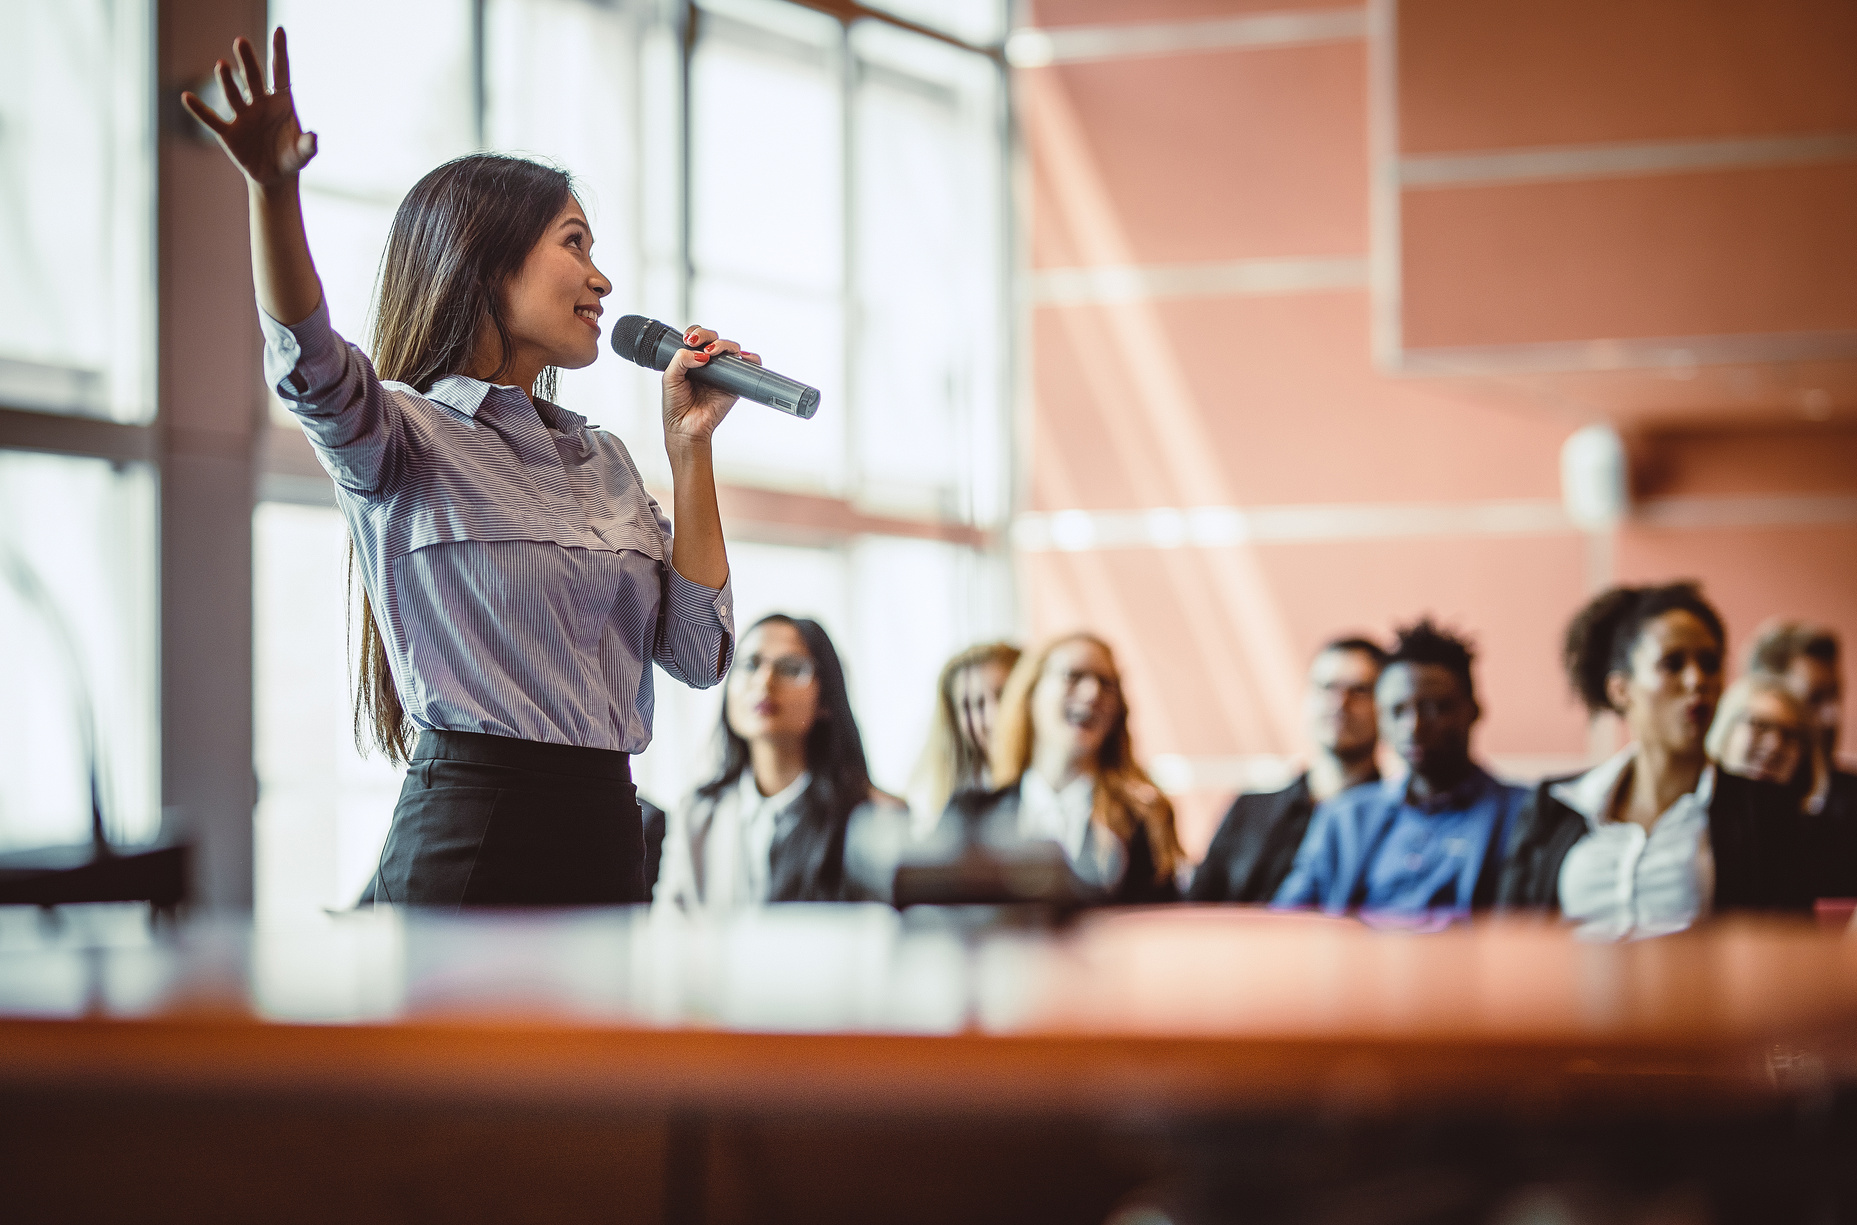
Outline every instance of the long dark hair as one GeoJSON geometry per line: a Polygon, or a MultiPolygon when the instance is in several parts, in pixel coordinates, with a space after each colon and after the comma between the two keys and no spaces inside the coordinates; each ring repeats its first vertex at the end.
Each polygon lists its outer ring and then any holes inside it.
{"type": "MultiPolygon", "coordinates": [[[[380,378],[408,384],[424,395],[440,378],[465,371],[487,319],[500,343],[499,363],[490,380],[502,377],[515,359],[515,346],[504,317],[501,291],[570,200],[574,186],[565,171],[541,163],[495,154],[472,154],[444,164],[425,175],[404,198],[395,214],[381,268],[371,336],[372,361],[380,378]]],[[[354,731],[358,749],[378,747],[394,765],[408,761],[412,729],[395,687],[385,643],[364,587],[358,592],[361,629],[354,707],[354,731]]],[[[557,370],[544,368],[531,393],[546,400],[554,397],[557,370]]],[[[352,538],[346,568],[351,591],[358,587],[352,538]]]]}
{"type": "MultiPolygon", "coordinates": [[[[828,634],[816,621],[775,613],[759,619],[742,636],[742,641],[767,624],[789,625],[801,638],[813,661],[819,688],[817,714],[803,745],[810,782],[797,803],[799,822],[793,844],[808,851],[803,861],[775,865],[769,900],[837,900],[842,887],[845,831],[852,811],[870,799],[871,785],[866,755],[852,709],[842,663],[828,634]]],[[[720,766],[714,777],[696,789],[697,803],[712,806],[725,791],[738,783],[750,764],[750,744],[729,726],[726,699],[719,722],[720,766]]],[[[744,657],[736,654],[736,667],[744,657]]]]}

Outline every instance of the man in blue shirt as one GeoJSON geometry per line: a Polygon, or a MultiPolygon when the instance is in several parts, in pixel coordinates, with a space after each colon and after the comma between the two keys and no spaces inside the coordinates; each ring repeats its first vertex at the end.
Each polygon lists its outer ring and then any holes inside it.
{"type": "Polygon", "coordinates": [[[1461,639],[1434,626],[1428,617],[1400,631],[1375,690],[1381,737],[1410,767],[1406,778],[1363,784],[1344,791],[1318,808],[1291,872],[1273,899],[1278,906],[1318,906],[1333,912],[1358,909],[1386,912],[1465,911],[1492,903],[1508,830],[1529,792],[1497,781],[1470,759],[1470,731],[1480,715],[1471,674],[1472,652],[1461,639]]]}

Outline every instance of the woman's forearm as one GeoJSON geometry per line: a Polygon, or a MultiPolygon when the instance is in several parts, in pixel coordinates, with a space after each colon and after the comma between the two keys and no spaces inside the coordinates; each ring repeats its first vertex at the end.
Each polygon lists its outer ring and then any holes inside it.
{"type": "Polygon", "coordinates": [[[322,288],[312,260],[303,224],[297,178],[294,174],[267,187],[248,181],[248,192],[253,275],[258,304],[271,317],[284,324],[297,324],[314,312],[322,300],[322,288]]]}
{"type": "Polygon", "coordinates": [[[674,528],[672,565],[686,580],[714,589],[721,589],[728,579],[729,570],[716,493],[710,442],[677,440],[668,447],[673,483],[674,528]]]}

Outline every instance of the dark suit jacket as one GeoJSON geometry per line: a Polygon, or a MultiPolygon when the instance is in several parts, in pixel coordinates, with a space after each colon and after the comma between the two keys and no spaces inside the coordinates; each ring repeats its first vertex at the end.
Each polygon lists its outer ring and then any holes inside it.
{"type": "MultiPolygon", "coordinates": [[[[970,790],[953,797],[941,820],[944,827],[952,820],[961,838],[971,842],[1002,844],[1018,841],[1017,828],[1020,793],[1017,786],[993,791],[970,790]]],[[[1156,863],[1144,826],[1137,823],[1130,839],[1123,844],[1127,859],[1126,869],[1114,887],[1102,891],[1099,884],[1080,876],[1082,886],[1097,888],[1100,901],[1116,905],[1140,905],[1179,901],[1181,896],[1173,878],[1156,881],[1156,863]]]]}
{"type": "MultiPolygon", "coordinates": [[[[1810,908],[1812,892],[1806,864],[1806,848],[1795,803],[1781,787],[1717,771],[1709,815],[1709,836],[1715,861],[1714,910],[1801,910],[1810,908]]],[[[1544,780],[1517,817],[1496,900],[1500,907],[1559,910],[1558,883],[1563,861],[1573,845],[1589,831],[1585,818],[1550,794],[1550,787],[1567,778],[1544,780]]]]}
{"type": "Polygon", "coordinates": [[[1268,903],[1289,873],[1315,809],[1306,772],[1282,791],[1245,793],[1234,800],[1193,877],[1187,901],[1268,903]]]}
{"type": "Polygon", "coordinates": [[[1805,833],[1810,861],[1814,866],[1814,892],[1817,897],[1857,898],[1857,774],[1838,771],[1833,774],[1829,793],[1823,812],[1805,818],[1805,833]]]}

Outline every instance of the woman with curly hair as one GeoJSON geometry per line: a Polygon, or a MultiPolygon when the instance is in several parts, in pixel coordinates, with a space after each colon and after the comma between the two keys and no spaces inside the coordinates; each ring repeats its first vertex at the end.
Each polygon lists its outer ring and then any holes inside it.
{"type": "Polygon", "coordinates": [[[1595,597],[1576,615],[1565,636],[1564,662],[1573,687],[1592,713],[1617,712],[1631,734],[1631,742],[1609,760],[1579,775],[1542,783],[1520,818],[1498,894],[1501,905],[1558,910],[1593,934],[1619,936],[1674,932],[1724,910],[1803,908],[1810,900],[1800,855],[1798,806],[1780,787],[1718,771],[1708,760],[1705,740],[1722,694],[1726,636],[1720,616],[1691,582],[1615,588],[1595,597]]]}

